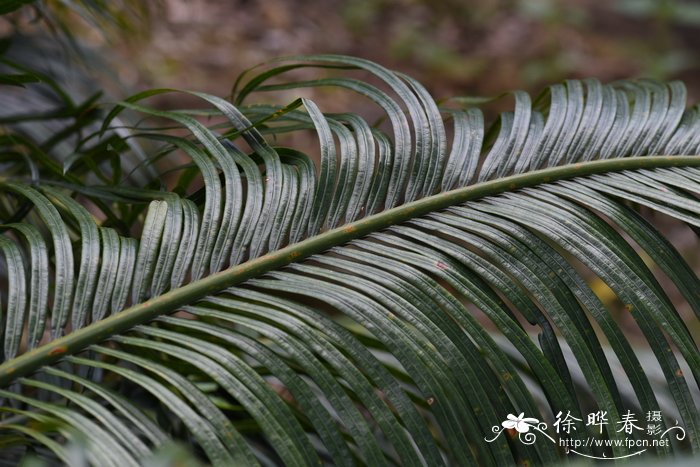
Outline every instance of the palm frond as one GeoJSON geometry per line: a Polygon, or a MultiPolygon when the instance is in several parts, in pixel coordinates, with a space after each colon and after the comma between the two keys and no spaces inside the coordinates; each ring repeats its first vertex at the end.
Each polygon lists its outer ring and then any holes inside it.
{"type": "MultiPolygon", "coordinates": [[[[138,465],[163,446],[176,440],[213,465],[307,464],[498,465],[556,462],[565,452],[549,441],[526,444],[498,436],[491,444],[483,440],[508,413],[550,421],[561,411],[581,419],[592,410],[604,410],[614,424],[629,410],[642,414],[664,410],[683,425],[687,438],[653,448],[659,455],[700,450],[697,402],[700,355],[694,333],[700,317],[700,282],[685,258],[635,207],[661,212],[696,229],[700,226],[700,123],[697,106],[687,111],[682,83],[570,81],[552,86],[533,101],[525,92],[512,93],[516,105],[487,130],[479,108],[439,108],[425,89],[411,78],[362,59],[334,56],[295,57],[238,82],[232,101],[192,92],[211,109],[167,111],[150,108],[144,100],[170,90],[147,91],[121,102],[102,122],[105,129],[124,111],[164,120],[187,130],[187,134],[141,125],[129,137],[162,143],[156,157],[189,157],[169,191],[151,183],[140,188],[42,171],[40,177],[0,178],[4,214],[28,205],[23,222],[6,223],[0,242],[8,272],[0,371],[2,445],[65,459],[63,442],[84,442],[89,462],[101,465],[138,465]],[[330,86],[369,98],[387,120],[379,127],[352,113],[326,113],[306,97],[286,106],[244,105],[249,94],[330,86]],[[588,284],[592,275],[611,289],[633,321],[624,325],[588,284]],[[314,134],[319,156],[284,146],[290,134],[314,134]],[[279,82],[285,74],[316,66],[334,75],[316,80],[279,82]],[[674,306],[666,282],[671,282],[693,314],[684,316],[674,306]],[[130,226],[130,232],[108,226],[102,206],[130,226]],[[350,74],[359,71],[371,76],[363,82],[350,74]]],[[[611,448],[581,447],[583,455],[627,456],[634,453],[613,424],[601,434],[583,425],[570,436],[581,441],[593,435],[611,440],[611,448]]]]}

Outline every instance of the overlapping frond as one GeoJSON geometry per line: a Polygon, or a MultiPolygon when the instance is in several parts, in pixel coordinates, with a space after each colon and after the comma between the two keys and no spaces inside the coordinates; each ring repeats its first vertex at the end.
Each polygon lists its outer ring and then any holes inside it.
{"type": "MultiPolygon", "coordinates": [[[[533,102],[525,92],[512,93],[516,105],[487,130],[480,109],[439,108],[419,82],[365,60],[332,56],[295,58],[241,82],[231,101],[194,92],[212,111],[160,111],[142,101],[165,90],[142,93],[123,102],[105,119],[105,129],[120,112],[131,111],[187,128],[188,136],[141,127],[134,137],[163,143],[162,154],[186,154],[190,160],[171,191],[51,179],[0,179],[6,206],[29,205],[22,222],[5,223],[0,241],[9,280],[3,323],[1,381],[6,386],[0,422],[8,447],[18,438],[40,455],[66,459],[65,441],[85,444],[90,462],[100,465],[135,465],[175,439],[214,465],[287,464],[507,465],[513,462],[553,463],[563,454],[555,444],[483,440],[509,412],[550,420],[561,410],[579,418],[594,406],[616,421],[629,409],[643,413],[664,410],[671,426],[676,417],[688,434],[684,441],[655,449],[659,454],[700,449],[697,406],[700,355],[692,328],[700,317],[700,282],[684,258],[633,206],[644,206],[700,228],[700,120],[697,107],[687,110],[682,83],[570,81],[550,87],[533,102]],[[326,113],[306,98],[286,106],[244,105],[249,94],[305,87],[336,87],[373,101],[387,120],[379,127],[352,113],[326,113]],[[307,81],[279,82],[283,74],[310,67],[363,70],[369,80],[338,76],[307,81]],[[609,287],[633,318],[624,327],[589,285],[591,275],[609,287]],[[287,134],[311,131],[318,145],[318,157],[279,144],[287,134]],[[115,228],[96,201],[140,224],[130,232],[115,228]],[[693,314],[682,315],[674,306],[665,283],[671,282],[693,314]],[[648,378],[649,361],[664,375],[664,385],[648,378]],[[203,124],[202,114],[217,118],[217,124],[203,124]],[[591,396],[579,397],[582,380],[591,396]],[[653,355],[640,362],[640,348],[653,355]]],[[[625,434],[608,428],[605,437],[620,441],[625,434]]],[[[628,455],[627,445],[613,446],[612,455],[628,455]]],[[[583,439],[592,434],[583,429],[571,435],[583,439]]],[[[589,446],[582,453],[601,454],[589,446]]]]}

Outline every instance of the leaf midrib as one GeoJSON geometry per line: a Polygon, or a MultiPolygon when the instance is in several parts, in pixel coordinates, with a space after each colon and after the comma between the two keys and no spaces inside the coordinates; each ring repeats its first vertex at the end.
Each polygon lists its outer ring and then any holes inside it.
{"type": "Polygon", "coordinates": [[[468,201],[519,189],[571,178],[627,170],[690,166],[700,167],[700,156],[643,156],[592,161],[538,170],[480,183],[427,197],[378,213],[317,235],[233,267],[213,274],[126,309],[118,313],[30,351],[0,365],[0,387],[5,387],[17,378],[28,375],[41,367],[52,363],[67,355],[75,354],[114,335],[127,331],[137,325],[145,323],[161,315],[172,313],[182,306],[250,279],[369,234],[426,214],[468,201]]]}

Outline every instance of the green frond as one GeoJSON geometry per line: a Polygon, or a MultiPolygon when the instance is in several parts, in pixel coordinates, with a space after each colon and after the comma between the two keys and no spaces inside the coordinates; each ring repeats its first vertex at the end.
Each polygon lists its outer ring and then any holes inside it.
{"type": "Polygon", "coordinates": [[[560,411],[584,420],[586,412],[605,411],[612,424],[601,433],[582,425],[570,438],[611,440],[611,448],[582,446],[581,455],[624,457],[638,452],[613,425],[626,413],[664,412],[663,431],[679,422],[687,437],[648,450],[663,456],[700,450],[698,321],[700,317],[700,281],[688,261],[653,224],[655,211],[697,230],[700,225],[700,118],[697,107],[686,109],[686,90],[680,82],[623,81],[605,85],[593,79],[555,84],[534,99],[520,91],[512,93],[515,106],[488,128],[478,107],[439,107],[422,85],[407,76],[362,59],[323,55],[291,58],[249,72],[237,82],[230,100],[195,92],[204,109],[164,111],[148,106],[148,98],[175,90],[151,90],[128,98],[92,121],[83,140],[111,151],[104,159],[77,156],[61,171],[55,159],[8,133],[3,160],[11,170],[0,176],[0,244],[8,285],[3,287],[0,444],[15,461],[28,454],[65,461],[71,443],[80,443],[90,464],[139,466],[176,442],[199,460],[216,465],[495,465],[556,463],[564,458],[564,448],[544,439],[528,444],[491,432],[509,414],[525,414],[548,423],[547,436],[558,437],[551,423],[560,411]],[[285,106],[245,104],[255,95],[322,86],[370,100],[385,120],[379,126],[352,112],[330,113],[306,97],[285,106]],[[140,144],[157,148],[140,165],[163,168],[159,175],[124,183],[127,167],[119,158],[140,144]],[[327,77],[295,82],[295,71],[318,67],[327,77]],[[115,135],[116,121],[127,113],[143,120],[115,135]],[[595,280],[613,292],[610,301],[591,285],[595,280]],[[288,147],[311,134],[313,146],[288,147]]]}

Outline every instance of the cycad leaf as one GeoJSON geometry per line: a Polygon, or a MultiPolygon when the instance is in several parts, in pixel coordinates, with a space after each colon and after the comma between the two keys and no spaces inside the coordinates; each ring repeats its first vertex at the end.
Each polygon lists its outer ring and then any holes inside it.
{"type": "MultiPolygon", "coordinates": [[[[0,180],[7,195],[0,212],[23,212],[24,221],[4,225],[0,243],[10,279],[2,339],[5,356],[0,375],[8,408],[0,418],[7,444],[21,436],[65,459],[59,440],[86,439],[89,461],[117,465],[142,462],[171,440],[179,440],[214,465],[250,464],[497,465],[556,462],[563,454],[553,442],[523,443],[500,436],[486,443],[508,414],[520,414],[550,423],[560,411],[581,419],[594,410],[604,411],[613,422],[601,435],[611,442],[610,449],[584,445],[578,453],[594,457],[635,455],[616,423],[630,410],[642,414],[671,410],[659,425],[665,429],[680,421],[686,441],[653,448],[659,455],[700,449],[700,423],[697,406],[700,356],[695,335],[700,315],[700,285],[697,275],[671,243],[632,207],[633,202],[700,228],[700,142],[698,109],[685,110],[685,89],[681,83],[569,81],[551,86],[534,101],[524,92],[514,92],[515,107],[487,130],[480,109],[439,109],[422,86],[409,77],[361,59],[325,55],[290,59],[239,84],[234,100],[239,105],[253,93],[329,86],[365,96],[387,117],[386,124],[372,127],[358,114],[325,112],[307,97],[287,106],[235,106],[217,97],[192,92],[212,110],[157,111],[141,101],[170,90],[147,91],[123,101],[104,119],[104,129],[125,110],[165,120],[187,130],[186,134],[143,125],[132,136],[162,143],[156,158],[187,156],[190,160],[173,193],[159,180],[140,188],[82,182],[30,169],[32,182],[0,180]],[[270,84],[286,73],[315,67],[336,73],[363,70],[374,77],[371,85],[350,76],[270,84]],[[613,303],[596,294],[588,280],[592,275],[610,289],[632,319],[623,326],[613,303]],[[318,156],[284,146],[300,132],[313,132],[318,156]],[[693,313],[687,316],[675,309],[667,283],[671,281],[693,313]],[[121,230],[100,210],[122,214],[132,231],[121,230]],[[650,358],[665,381],[648,376],[650,358]],[[29,421],[58,427],[39,431],[29,421]]],[[[583,443],[597,432],[583,424],[570,437],[583,443]]]]}

